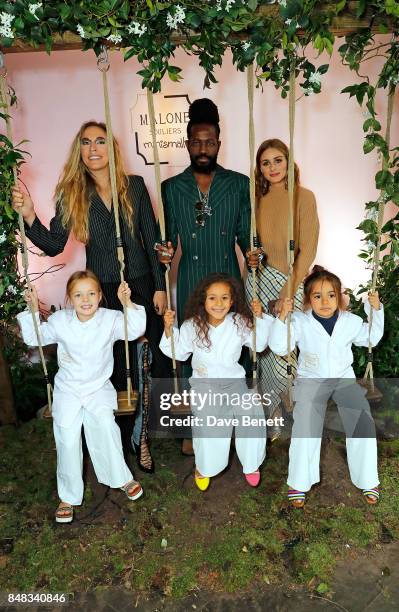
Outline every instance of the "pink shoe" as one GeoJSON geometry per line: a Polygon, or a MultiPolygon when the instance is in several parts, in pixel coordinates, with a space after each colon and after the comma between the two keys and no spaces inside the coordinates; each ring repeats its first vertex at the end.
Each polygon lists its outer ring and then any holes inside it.
{"type": "Polygon", "coordinates": [[[259,485],[260,481],[260,472],[258,469],[257,471],[252,473],[246,474],[244,474],[247,481],[249,485],[253,487],[257,487],[259,485]]]}

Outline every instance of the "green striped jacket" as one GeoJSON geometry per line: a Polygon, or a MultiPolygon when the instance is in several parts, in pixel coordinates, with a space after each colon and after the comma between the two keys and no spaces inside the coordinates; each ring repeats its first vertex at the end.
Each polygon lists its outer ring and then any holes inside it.
{"type": "Polygon", "coordinates": [[[190,166],[177,176],[165,180],[162,184],[162,197],[165,211],[166,239],[171,241],[176,250],[180,238],[182,254],[179,264],[177,282],[177,315],[180,323],[182,320],[187,299],[199,281],[208,274],[215,272],[225,272],[240,279],[240,271],[235,249],[236,241],[244,254],[250,245],[250,202],[248,177],[240,173],[225,169],[218,165],[210,188],[208,204],[211,208],[212,216],[205,216],[205,227],[196,224],[195,204],[199,201],[198,187],[190,166]]]}

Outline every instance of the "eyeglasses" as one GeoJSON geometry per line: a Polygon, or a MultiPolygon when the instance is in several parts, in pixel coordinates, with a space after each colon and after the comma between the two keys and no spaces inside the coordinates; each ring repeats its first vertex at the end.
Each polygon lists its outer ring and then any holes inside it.
{"type": "Polygon", "coordinates": [[[206,215],[211,217],[211,209],[207,204],[206,202],[199,201],[194,205],[195,211],[195,220],[197,225],[201,227],[205,226],[206,215]]]}

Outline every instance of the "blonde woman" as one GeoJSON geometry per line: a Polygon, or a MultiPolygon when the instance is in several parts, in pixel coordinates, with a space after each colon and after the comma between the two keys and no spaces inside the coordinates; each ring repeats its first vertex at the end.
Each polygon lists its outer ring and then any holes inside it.
{"type": "MultiPolygon", "coordinates": [[[[256,183],[256,223],[257,231],[265,257],[259,265],[257,276],[257,286],[258,296],[266,312],[278,315],[281,310],[282,302],[288,295],[287,279],[288,275],[287,250],[288,242],[288,165],[289,149],[280,139],[270,139],[263,142],[257,151],[255,175],[256,183]]],[[[295,242],[292,289],[295,310],[302,310],[303,292],[303,281],[316,255],[319,231],[319,223],[315,198],[312,192],[299,185],[299,167],[295,163],[294,180],[294,238],[295,242]]],[[[286,391],[287,359],[267,350],[258,356],[258,375],[265,393],[271,393],[270,415],[275,414],[279,404],[281,395],[286,391]]],[[[248,275],[246,285],[247,299],[252,300],[252,275],[248,275]]],[[[247,255],[249,265],[257,265],[257,251],[247,255]]],[[[293,354],[293,365],[296,370],[296,354],[293,354]]]]}
{"type": "MultiPolygon", "coordinates": [[[[90,121],[83,124],[74,139],[65,165],[55,191],[56,210],[48,230],[36,215],[34,205],[30,197],[15,187],[13,194],[13,206],[24,218],[27,237],[48,256],[55,256],[63,251],[70,234],[86,246],[86,267],[94,272],[100,281],[106,308],[121,309],[117,294],[120,278],[120,268],[117,256],[116,234],[112,199],[106,128],[103,123],[90,121]]],[[[166,308],[166,297],[163,273],[153,246],[157,237],[155,219],[149,196],[142,177],[125,175],[119,146],[114,137],[115,160],[120,216],[121,234],[125,257],[125,278],[132,292],[132,299],[146,308],[147,318],[146,336],[149,341],[153,357],[152,375],[156,377],[168,376],[170,368],[168,362],[158,348],[163,329],[161,316],[166,308]]],[[[111,379],[117,391],[126,389],[126,371],[123,341],[118,341],[114,347],[114,371],[111,379]]],[[[152,472],[152,461],[148,449],[146,431],[140,434],[141,447],[135,449],[142,467],[152,472]]],[[[136,342],[129,342],[133,388],[137,389],[139,384],[136,342]]],[[[122,432],[125,452],[130,445],[131,423],[122,432]]],[[[131,420],[124,416],[123,422],[131,420]]],[[[146,428],[146,417],[142,422],[146,428]]]]}

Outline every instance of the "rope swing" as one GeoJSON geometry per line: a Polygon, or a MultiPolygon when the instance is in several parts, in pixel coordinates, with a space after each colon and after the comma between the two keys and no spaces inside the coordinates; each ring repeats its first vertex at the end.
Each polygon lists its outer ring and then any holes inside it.
{"type": "MultiPolygon", "coordinates": [[[[249,146],[250,168],[249,172],[250,182],[250,195],[251,213],[250,236],[250,250],[253,251],[258,245],[256,227],[255,198],[255,170],[254,166],[255,150],[255,135],[253,109],[254,105],[254,67],[251,63],[247,68],[247,84],[249,115],[249,146]]],[[[252,351],[252,374],[254,381],[257,376],[257,363],[256,340],[256,317],[254,313],[253,318],[252,351]]],[[[257,287],[256,268],[251,267],[252,281],[252,295],[253,299],[257,299],[257,287]]]]}
{"type": "MultiPolygon", "coordinates": [[[[291,60],[289,84],[289,148],[288,171],[288,218],[287,235],[288,237],[287,250],[288,276],[287,281],[288,297],[292,299],[292,280],[294,260],[295,243],[294,238],[294,222],[293,218],[294,214],[294,138],[295,116],[295,57],[291,60]]],[[[292,409],[293,404],[292,389],[293,376],[292,367],[291,338],[291,313],[289,312],[287,318],[287,388],[289,405],[292,409]]]]}
{"type": "MultiPolygon", "coordinates": [[[[150,88],[147,88],[147,100],[150,122],[150,126],[152,142],[156,191],[158,218],[162,244],[166,245],[165,217],[162,198],[159,154],[156,139],[156,128],[155,119],[154,100],[153,93],[150,88]]],[[[174,387],[175,392],[178,393],[178,385],[174,338],[173,327],[171,328],[171,346],[174,387]]],[[[165,279],[167,298],[167,309],[171,310],[170,270],[170,264],[166,264],[165,275],[165,279]]]]}
{"type": "MultiPolygon", "coordinates": [[[[378,201],[377,228],[377,240],[374,249],[372,264],[372,273],[371,292],[375,292],[376,288],[382,235],[382,231],[386,198],[386,193],[384,189],[381,189],[378,201]]],[[[385,136],[385,140],[387,144],[388,156],[387,160],[383,155],[382,164],[382,171],[388,170],[389,160],[390,135],[394,101],[395,86],[391,86],[388,93],[387,122],[385,136]]],[[[369,317],[369,328],[368,355],[367,364],[363,380],[366,381],[369,377],[370,383],[370,391],[375,392],[374,382],[373,363],[373,358],[371,340],[371,330],[373,318],[373,309],[371,307],[369,317]]]]}
{"type": "MultiPolygon", "coordinates": [[[[108,52],[107,48],[103,47],[101,54],[97,57],[97,64],[98,68],[102,74],[104,102],[106,125],[107,141],[109,161],[110,180],[111,184],[112,200],[115,221],[116,235],[117,255],[120,267],[120,280],[124,283],[124,272],[125,266],[123,246],[120,228],[119,207],[116,176],[115,159],[111,118],[108,89],[107,77],[107,73],[110,67],[108,52]]],[[[133,412],[135,407],[131,402],[132,392],[128,338],[127,305],[123,302],[125,356],[126,364],[127,394],[127,403],[129,410],[123,410],[124,413],[133,412]]]]}
{"type": "MultiPolygon", "coordinates": [[[[3,55],[0,51],[0,102],[1,106],[4,111],[8,140],[13,144],[13,134],[9,111],[8,96],[7,92],[9,91],[6,79],[7,71],[5,68],[3,55]]],[[[52,406],[52,388],[49,379],[39,328],[35,313],[29,302],[28,307],[31,314],[36,336],[41,363],[46,383],[48,407],[48,413],[51,414],[52,406]]],[[[25,278],[29,292],[33,291],[28,272],[29,266],[27,244],[23,217],[19,211],[18,215],[19,229],[21,241],[20,243],[22,264],[25,278]]],[[[18,179],[17,167],[15,164],[13,170],[14,180],[14,184],[17,185],[18,179]]]]}

